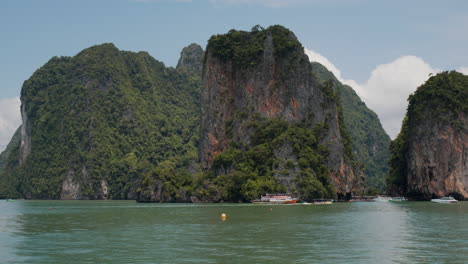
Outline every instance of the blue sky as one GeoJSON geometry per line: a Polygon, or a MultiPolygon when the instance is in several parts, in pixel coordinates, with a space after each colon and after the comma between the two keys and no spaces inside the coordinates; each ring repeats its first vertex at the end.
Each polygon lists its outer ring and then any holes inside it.
{"type": "MultiPolygon", "coordinates": [[[[373,75],[383,65],[390,65],[382,74],[389,78],[396,67],[410,78],[419,74],[419,79],[406,83],[407,87],[388,87],[381,92],[392,92],[387,89],[401,90],[399,96],[404,104],[408,95],[422,80],[428,71],[459,69],[468,71],[468,1],[455,0],[447,1],[415,0],[411,1],[347,0],[193,0],[84,0],[78,1],[50,0],[1,0],[0,8],[0,151],[4,143],[1,137],[8,138],[17,124],[17,104],[9,102],[19,96],[22,83],[38,68],[54,56],[72,56],[88,46],[112,41],[121,50],[147,51],[154,57],[169,66],[175,66],[181,49],[194,41],[204,46],[211,35],[224,33],[233,28],[248,30],[257,23],[265,27],[275,24],[281,24],[292,30],[307,49],[321,59],[313,59],[336,68],[335,72],[341,80],[353,85],[369,106],[384,119],[385,113],[378,109],[381,102],[374,101],[381,86],[388,86],[391,82],[369,84],[373,75]],[[412,69],[424,66],[428,67],[413,74],[412,69]],[[398,59],[403,60],[397,67],[398,59]]],[[[398,122],[394,121],[393,128],[386,128],[386,121],[382,120],[387,131],[394,136],[398,122]]]]}

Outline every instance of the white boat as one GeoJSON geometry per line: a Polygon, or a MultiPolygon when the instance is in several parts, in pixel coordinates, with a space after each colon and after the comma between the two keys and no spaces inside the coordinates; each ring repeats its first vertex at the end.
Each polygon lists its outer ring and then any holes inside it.
{"type": "Polygon", "coordinates": [[[443,197],[439,199],[431,199],[431,202],[438,203],[458,203],[458,201],[452,197],[450,196],[448,197],[443,197]]]}
{"type": "Polygon", "coordinates": [[[375,198],[374,197],[373,201],[378,202],[386,202],[391,200],[391,198],[389,197],[383,196],[379,196],[375,198]]]}
{"type": "Polygon", "coordinates": [[[252,203],[257,204],[293,204],[297,203],[298,199],[294,198],[287,194],[265,194],[267,195],[261,197],[261,199],[257,200],[252,200],[252,203]]]}
{"type": "Polygon", "coordinates": [[[334,200],[332,199],[314,199],[313,202],[313,204],[333,204],[334,200]]]}
{"type": "Polygon", "coordinates": [[[408,200],[404,197],[393,197],[389,200],[392,202],[404,202],[408,200]]]}

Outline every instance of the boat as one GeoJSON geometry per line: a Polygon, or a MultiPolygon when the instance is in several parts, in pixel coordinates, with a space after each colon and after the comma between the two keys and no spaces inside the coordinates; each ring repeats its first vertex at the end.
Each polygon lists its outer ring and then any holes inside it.
{"type": "Polygon", "coordinates": [[[377,197],[373,199],[373,201],[378,202],[386,202],[391,200],[391,198],[390,197],[382,196],[377,196],[377,197]]]}
{"type": "Polygon", "coordinates": [[[374,196],[353,196],[355,197],[351,197],[353,198],[348,201],[350,202],[375,202],[374,198],[377,198],[374,196]]]}
{"type": "Polygon", "coordinates": [[[404,202],[408,200],[404,197],[393,197],[389,200],[392,202],[404,202]]]}
{"type": "Polygon", "coordinates": [[[334,200],[332,199],[314,199],[313,202],[313,204],[332,204],[334,200]]]}
{"type": "Polygon", "coordinates": [[[458,203],[458,200],[455,199],[451,196],[447,197],[443,197],[439,199],[431,199],[431,202],[438,203],[458,203]]]}
{"type": "Polygon", "coordinates": [[[257,204],[296,204],[298,200],[297,198],[294,198],[287,194],[266,194],[265,196],[261,196],[261,199],[256,200],[252,200],[252,203],[257,204]]]}

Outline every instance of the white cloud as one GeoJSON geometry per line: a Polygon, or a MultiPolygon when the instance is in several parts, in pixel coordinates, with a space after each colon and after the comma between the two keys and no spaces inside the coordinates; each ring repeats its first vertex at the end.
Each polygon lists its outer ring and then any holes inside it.
{"type": "MultiPolygon", "coordinates": [[[[348,80],[343,78],[339,69],[325,57],[318,53],[311,50],[306,49],[306,53],[311,61],[319,62],[329,69],[341,82],[352,87],[367,105],[371,109],[377,113],[384,128],[391,138],[395,138],[399,133],[402,121],[406,112],[408,96],[412,93],[429,78],[429,74],[435,74],[440,71],[432,67],[421,58],[414,56],[403,56],[398,58],[390,63],[378,65],[372,72],[368,80],[364,83],[360,84],[353,80],[348,80]]],[[[460,71],[467,70],[468,73],[468,68],[461,68],[460,71]]]]}
{"type": "Polygon", "coordinates": [[[403,118],[406,112],[408,96],[412,93],[429,78],[429,74],[435,74],[441,70],[433,68],[421,58],[414,56],[403,56],[387,64],[382,64],[376,67],[372,72],[370,77],[366,83],[361,86],[361,95],[371,109],[375,110],[379,116],[382,122],[384,128],[393,139],[399,132],[403,118]]]}
{"type": "Polygon", "coordinates": [[[464,75],[468,75],[468,67],[459,67],[461,68],[457,69],[457,71],[464,74],[464,75]]]}
{"type": "Polygon", "coordinates": [[[20,100],[18,96],[14,98],[8,98],[0,99],[0,152],[4,150],[4,149],[11,139],[14,133],[21,123],[20,106],[20,100]]]}

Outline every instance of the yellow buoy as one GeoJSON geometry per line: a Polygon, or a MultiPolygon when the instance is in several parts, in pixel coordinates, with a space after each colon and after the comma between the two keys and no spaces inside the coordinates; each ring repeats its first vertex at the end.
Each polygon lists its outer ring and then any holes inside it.
{"type": "Polygon", "coordinates": [[[222,213],[221,215],[221,219],[224,220],[226,220],[227,216],[225,213],[222,213]]]}

